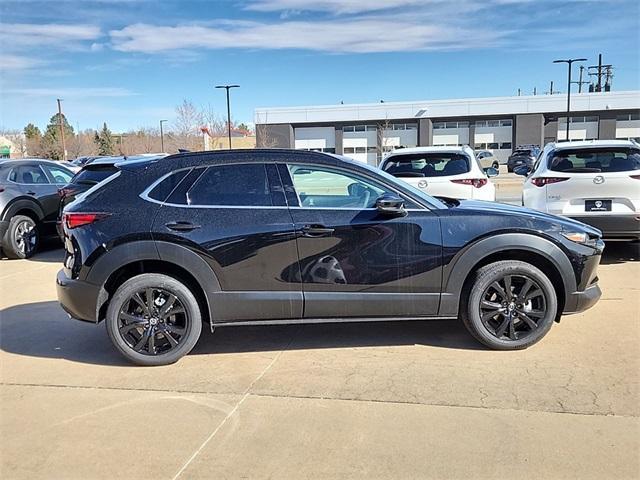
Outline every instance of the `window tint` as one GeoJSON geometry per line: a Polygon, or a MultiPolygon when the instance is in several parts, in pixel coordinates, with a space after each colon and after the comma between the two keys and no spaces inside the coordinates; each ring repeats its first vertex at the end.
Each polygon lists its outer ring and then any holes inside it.
{"type": "Polygon", "coordinates": [[[191,171],[187,169],[173,173],[164,179],[149,192],[148,196],[153,199],[164,202],[165,200],[178,185],[183,178],[191,171]]]}
{"type": "Polygon", "coordinates": [[[640,150],[625,148],[602,148],[598,149],[589,149],[559,150],[550,155],[548,165],[550,170],[562,172],[574,172],[578,173],[583,172],[618,172],[640,170],[640,150]]]}
{"type": "Polygon", "coordinates": [[[457,153],[434,153],[410,154],[393,156],[384,163],[383,170],[392,175],[399,177],[433,177],[455,175],[466,173],[470,171],[470,165],[469,158],[465,155],[457,153]]]}
{"type": "Polygon", "coordinates": [[[373,208],[378,197],[388,190],[383,186],[350,173],[314,166],[289,165],[289,169],[295,189],[298,195],[300,206],[320,208],[352,208],[356,209],[367,208],[373,208]]]}
{"type": "Polygon", "coordinates": [[[38,165],[22,165],[14,168],[10,173],[9,180],[21,184],[48,184],[49,182],[44,172],[38,165]]]}
{"type": "Polygon", "coordinates": [[[44,165],[43,168],[45,168],[50,175],[54,180],[54,183],[59,184],[66,184],[70,182],[73,176],[71,172],[61,168],[53,166],[44,165]]]}
{"type": "Polygon", "coordinates": [[[180,205],[187,205],[187,193],[196,180],[203,174],[206,169],[205,167],[193,168],[184,179],[173,191],[165,201],[168,203],[180,205]]]}
{"type": "Polygon", "coordinates": [[[273,206],[266,170],[264,164],[234,164],[208,167],[187,193],[186,200],[189,205],[216,206],[273,206]]]}

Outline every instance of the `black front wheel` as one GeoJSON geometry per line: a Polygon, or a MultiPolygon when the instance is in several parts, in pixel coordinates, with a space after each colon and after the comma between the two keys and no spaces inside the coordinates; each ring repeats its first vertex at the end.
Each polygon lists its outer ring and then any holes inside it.
{"type": "Polygon", "coordinates": [[[466,294],[466,305],[461,305],[462,320],[472,335],[482,343],[491,348],[501,350],[523,349],[535,344],[547,334],[555,319],[558,307],[557,295],[549,279],[542,271],[530,264],[522,261],[508,260],[494,263],[479,269],[466,294]]]}
{"type": "Polygon", "coordinates": [[[115,293],[110,301],[106,317],[107,332],[113,344],[127,359],[137,364],[149,366],[172,364],[188,353],[195,345],[200,335],[202,327],[201,313],[196,299],[191,291],[183,284],[174,278],[160,274],[142,274],[127,280],[115,293]]]}

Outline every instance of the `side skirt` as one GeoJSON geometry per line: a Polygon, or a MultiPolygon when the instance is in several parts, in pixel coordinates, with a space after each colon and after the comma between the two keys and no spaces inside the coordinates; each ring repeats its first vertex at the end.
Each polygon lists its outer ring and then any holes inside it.
{"type": "Polygon", "coordinates": [[[428,317],[366,317],[344,318],[316,318],[294,319],[260,320],[225,322],[213,323],[211,329],[212,333],[216,327],[239,326],[281,325],[302,324],[342,323],[373,322],[408,321],[452,320],[456,320],[458,317],[444,317],[430,316],[428,317]]]}

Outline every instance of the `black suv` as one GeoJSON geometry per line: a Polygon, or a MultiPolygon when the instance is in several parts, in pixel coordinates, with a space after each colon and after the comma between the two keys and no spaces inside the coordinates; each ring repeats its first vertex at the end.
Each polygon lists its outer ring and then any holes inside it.
{"type": "Polygon", "coordinates": [[[461,318],[471,333],[488,347],[505,350],[525,348],[540,340],[562,313],[574,313],[591,307],[600,297],[596,271],[604,247],[599,231],[582,223],[521,208],[493,203],[433,198],[379,170],[345,158],[323,153],[286,150],[236,150],[173,155],[162,160],[145,160],[121,164],[117,172],[66,207],[63,216],[66,256],[57,278],[58,297],[64,309],[74,318],[92,322],[106,321],[107,331],[116,348],[131,361],[148,366],[174,362],[193,349],[205,322],[209,327],[324,322],[461,318]]]}
{"type": "Polygon", "coordinates": [[[60,200],[58,189],[70,181],[74,174],[71,170],[53,161],[41,159],[21,159],[17,160],[0,160],[0,244],[5,255],[9,258],[28,258],[36,251],[41,238],[45,236],[54,235],[60,200]]]}
{"type": "Polygon", "coordinates": [[[508,157],[507,164],[507,168],[508,172],[513,172],[517,168],[523,166],[528,166],[531,170],[535,162],[541,151],[539,147],[535,145],[522,145],[517,147],[515,151],[508,157]]]}

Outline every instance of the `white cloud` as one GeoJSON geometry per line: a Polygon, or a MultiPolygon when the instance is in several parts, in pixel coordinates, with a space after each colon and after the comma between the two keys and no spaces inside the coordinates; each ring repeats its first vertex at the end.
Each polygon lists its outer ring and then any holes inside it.
{"type": "Polygon", "coordinates": [[[98,39],[102,34],[100,28],[96,26],[88,25],[46,24],[2,24],[2,28],[0,31],[0,40],[6,48],[10,48],[13,50],[39,46],[71,48],[75,48],[80,43],[98,39]]]}
{"type": "Polygon", "coordinates": [[[3,71],[7,71],[24,70],[34,68],[46,63],[42,60],[35,58],[20,55],[6,54],[0,54],[0,65],[3,71]]]}
{"type": "Polygon", "coordinates": [[[5,89],[4,93],[12,95],[27,97],[53,97],[69,99],[88,98],[121,97],[125,97],[137,95],[136,93],[124,88],[114,87],[80,87],[76,88],[70,87],[65,87],[57,88],[48,87],[44,88],[25,88],[5,89]]]}
{"type": "Polygon", "coordinates": [[[145,24],[130,25],[122,29],[109,32],[115,50],[127,52],[160,53],[174,50],[243,48],[248,49],[297,49],[332,52],[355,53],[410,51],[431,50],[446,50],[466,48],[480,48],[496,45],[507,32],[494,32],[486,29],[466,28],[441,22],[430,23],[421,18],[412,20],[405,18],[386,18],[381,16],[334,21],[295,21],[276,23],[242,22],[228,22],[215,26],[192,25],[160,26],[145,24]]]}
{"type": "Polygon", "coordinates": [[[360,13],[402,7],[409,7],[417,5],[423,5],[431,0],[253,0],[246,8],[250,10],[269,12],[282,11],[323,11],[344,14],[360,13]]]}

